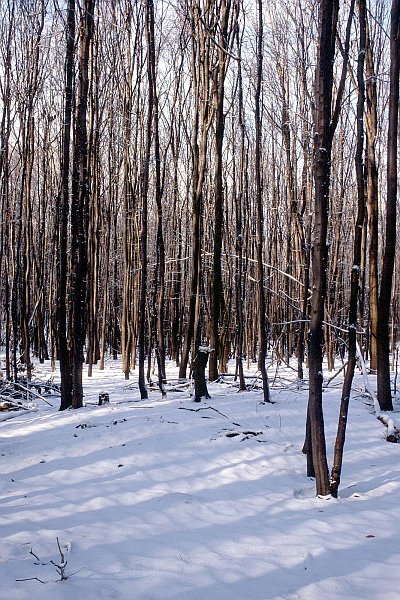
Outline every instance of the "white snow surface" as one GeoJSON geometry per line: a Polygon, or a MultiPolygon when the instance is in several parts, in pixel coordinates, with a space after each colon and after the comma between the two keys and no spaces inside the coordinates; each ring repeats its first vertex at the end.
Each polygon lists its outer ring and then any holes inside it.
{"type": "MultiPolygon", "coordinates": [[[[109,361],[103,373],[94,367],[94,376],[84,381],[85,408],[58,412],[59,398],[52,398],[53,408],[38,399],[35,411],[20,411],[0,424],[1,479],[0,484],[0,600],[298,600],[377,599],[396,600],[400,597],[400,444],[386,443],[384,427],[371,412],[361,391],[362,375],[357,375],[351,402],[340,493],[338,500],[315,498],[315,483],[306,476],[306,460],[302,453],[308,389],[296,383],[294,372],[280,370],[272,385],[272,405],[261,404],[261,390],[238,393],[232,382],[209,384],[211,399],[195,404],[189,390],[169,392],[165,400],[158,391],[150,391],[148,401],[140,401],[136,373],[128,383],[123,379],[120,362],[109,361]],[[63,582],[52,562],[61,564],[57,538],[67,563],[63,582]],[[97,407],[99,391],[108,391],[111,403],[97,407]]],[[[331,464],[341,389],[340,374],[323,393],[328,454],[331,464]]],[[[43,365],[36,365],[35,374],[44,379],[51,374],[43,365]]],[[[170,377],[178,377],[171,366],[170,377]]]]}

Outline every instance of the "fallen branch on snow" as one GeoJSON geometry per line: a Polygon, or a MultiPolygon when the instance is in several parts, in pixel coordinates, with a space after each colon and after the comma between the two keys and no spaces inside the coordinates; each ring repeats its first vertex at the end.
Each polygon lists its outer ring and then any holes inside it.
{"type": "Polygon", "coordinates": [[[361,366],[364,384],[366,390],[371,397],[373,404],[374,412],[379,414],[380,408],[376,395],[369,382],[365,362],[360,349],[358,342],[356,342],[356,349],[359,360],[361,366]]]}
{"type": "MultiPolygon", "coordinates": [[[[60,559],[59,564],[52,560],[48,562],[42,562],[36,553],[31,549],[29,553],[31,555],[36,559],[35,565],[40,566],[46,566],[50,564],[54,566],[60,578],[58,581],[65,581],[83,569],[80,569],[71,574],[67,575],[66,572],[66,568],[68,563],[62,550],[60,544],[58,536],[56,539],[57,541],[58,550],[60,555],[60,559]]],[[[43,584],[49,583],[42,580],[37,577],[30,577],[28,578],[22,578],[14,580],[18,582],[31,581],[37,581],[43,584]]],[[[68,550],[68,545],[64,547],[68,550]]]]}
{"type": "Polygon", "coordinates": [[[263,434],[262,430],[257,432],[253,431],[235,431],[231,432],[225,433],[226,437],[231,438],[236,437],[242,435],[244,436],[241,441],[243,441],[263,434]]]}
{"type": "Polygon", "coordinates": [[[357,342],[357,352],[360,362],[362,370],[363,375],[364,383],[366,390],[372,398],[374,411],[378,420],[384,424],[387,428],[386,437],[386,441],[394,443],[398,443],[400,440],[400,428],[397,426],[392,418],[380,412],[380,407],[375,393],[369,383],[364,360],[360,349],[357,342]]]}
{"type": "Polygon", "coordinates": [[[377,418],[381,422],[387,427],[386,437],[386,441],[394,443],[398,443],[400,440],[400,429],[396,425],[393,419],[383,414],[379,414],[377,418]]]}
{"type": "Polygon", "coordinates": [[[182,407],[178,407],[178,409],[183,410],[185,410],[193,412],[198,412],[204,410],[212,410],[216,412],[222,416],[228,419],[229,419],[229,417],[223,413],[216,409],[210,406],[205,406],[207,407],[192,408],[182,407]]]}

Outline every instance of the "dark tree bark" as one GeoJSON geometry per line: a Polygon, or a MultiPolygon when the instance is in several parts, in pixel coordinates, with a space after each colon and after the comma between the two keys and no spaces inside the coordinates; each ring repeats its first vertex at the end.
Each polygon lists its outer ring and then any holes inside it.
{"type": "Polygon", "coordinates": [[[152,61],[151,57],[152,31],[152,11],[154,11],[153,0],[147,0],[146,5],[145,19],[146,35],[148,49],[147,56],[148,100],[145,144],[145,148],[141,173],[140,182],[142,205],[141,227],[140,240],[140,258],[141,262],[140,273],[139,327],[138,342],[139,358],[138,356],[139,376],[138,382],[142,401],[148,398],[148,393],[145,381],[146,329],[146,322],[147,318],[146,309],[147,279],[147,248],[148,226],[148,200],[149,178],[149,168],[152,139],[153,116],[154,106],[154,90],[152,80],[152,61]]]}
{"type": "Polygon", "coordinates": [[[261,134],[262,136],[261,117],[261,99],[263,56],[263,4],[262,0],[258,0],[257,4],[258,10],[257,55],[257,75],[255,97],[255,132],[256,130],[255,165],[256,199],[257,223],[257,279],[259,334],[259,345],[258,366],[261,373],[263,385],[263,402],[271,402],[270,395],[268,378],[265,364],[267,347],[266,316],[266,306],[264,286],[263,248],[264,234],[263,196],[262,183],[261,149],[262,145],[261,134]]]}
{"type": "Polygon", "coordinates": [[[65,69],[65,98],[63,130],[61,176],[61,190],[59,194],[58,218],[60,231],[59,236],[58,283],[58,296],[57,300],[58,308],[57,318],[58,322],[58,342],[61,382],[61,400],[60,411],[69,408],[72,404],[72,383],[71,358],[67,338],[67,290],[68,268],[68,231],[69,209],[69,186],[70,152],[71,130],[73,103],[74,67],[75,45],[75,0],[69,0],[67,12],[66,48],[65,69]]]}
{"type": "Polygon", "coordinates": [[[95,0],[85,0],[81,13],[80,26],[79,61],[78,76],[78,91],[75,122],[72,191],[71,228],[72,291],[72,408],[79,408],[83,406],[83,388],[82,384],[83,356],[86,334],[86,325],[85,312],[88,268],[87,257],[87,249],[90,184],[88,173],[88,145],[87,116],[89,85],[89,70],[90,48],[92,43],[94,27],[94,14],[95,0]]]}
{"type": "Polygon", "coordinates": [[[397,194],[397,151],[399,104],[400,37],[400,26],[399,22],[400,10],[400,0],[393,0],[391,11],[390,46],[390,81],[389,104],[389,120],[387,150],[387,181],[385,245],[383,258],[381,279],[378,308],[377,366],[377,396],[381,410],[393,410],[390,379],[390,364],[389,357],[390,349],[389,324],[396,243],[397,216],[396,214],[397,194]]]}
{"type": "Polygon", "coordinates": [[[312,248],[312,286],[311,315],[309,337],[309,401],[308,405],[311,433],[311,442],[307,449],[311,451],[316,480],[316,494],[325,496],[330,494],[329,474],[327,461],[322,402],[322,393],[323,373],[322,369],[323,353],[323,324],[327,282],[327,261],[328,257],[327,236],[332,141],[333,135],[331,119],[332,113],[333,68],[335,52],[335,42],[339,3],[338,0],[321,0],[319,4],[319,20],[318,57],[315,86],[316,103],[314,144],[315,222],[315,230],[312,248]]]}
{"type": "MultiPolygon", "coordinates": [[[[334,108],[332,110],[333,71],[339,4],[338,0],[321,0],[319,6],[319,24],[316,79],[315,85],[314,162],[314,187],[315,193],[314,206],[315,228],[312,246],[312,293],[309,338],[309,394],[305,450],[312,455],[313,469],[315,473],[317,494],[323,496],[331,494],[326,448],[322,399],[323,369],[323,323],[327,289],[328,248],[327,244],[332,146],[333,138],[339,119],[347,74],[351,29],[354,11],[355,0],[351,1],[347,23],[345,44],[342,50],[343,62],[334,108]]],[[[308,456],[307,465],[310,461],[308,456]]]]}
{"type": "Polygon", "coordinates": [[[194,118],[192,140],[192,243],[191,274],[189,303],[187,324],[179,372],[179,378],[186,378],[187,367],[192,344],[196,337],[196,316],[199,306],[199,292],[201,280],[201,263],[202,229],[201,224],[203,209],[203,189],[206,173],[208,134],[211,123],[210,96],[209,64],[210,56],[210,39],[206,32],[199,14],[199,9],[192,1],[190,11],[192,58],[192,72],[194,96],[194,118]]]}
{"type": "Polygon", "coordinates": [[[209,378],[212,382],[218,378],[218,360],[220,356],[220,338],[219,331],[223,300],[222,267],[221,263],[223,230],[224,204],[223,173],[223,147],[225,124],[224,104],[225,90],[225,80],[228,61],[227,50],[228,46],[229,26],[231,4],[230,0],[222,0],[220,7],[220,15],[219,22],[220,32],[218,38],[218,55],[217,62],[214,68],[213,89],[215,109],[215,159],[214,182],[214,229],[213,252],[213,270],[210,333],[210,344],[214,351],[210,356],[209,369],[209,378]]]}
{"type": "Polygon", "coordinates": [[[366,195],[363,158],[364,150],[364,124],[363,119],[365,99],[364,67],[366,43],[366,0],[358,0],[359,11],[360,37],[359,50],[357,66],[357,76],[358,96],[356,117],[357,125],[357,142],[355,160],[357,186],[358,208],[354,234],[353,264],[351,274],[350,302],[349,311],[348,338],[348,364],[343,385],[338,426],[334,452],[334,457],[331,475],[331,492],[333,497],[337,497],[340,483],[342,464],[347,422],[349,402],[357,355],[357,322],[359,291],[359,286],[362,256],[363,227],[365,218],[366,195]]]}
{"type": "Polygon", "coordinates": [[[200,348],[195,358],[192,363],[192,374],[194,382],[195,389],[194,402],[200,402],[202,398],[210,398],[207,387],[205,375],[205,371],[209,355],[209,350],[203,350],[200,348]]]}
{"type": "Polygon", "coordinates": [[[245,187],[248,182],[247,170],[246,147],[245,113],[244,113],[243,90],[242,64],[240,34],[238,19],[239,6],[236,4],[236,12],[237,10],[235,33],[238,61],[238,72],[237,76],[238,96],[238,120],[240,131],[240,154],[238,180],[239,178],[237,196],[235,200],[236,251],[237,259],[236,259],[235,290],[236,320],[236,366],[239,377],[239,390],[242,391],[246,390],[243,366],[244,326],[244,288],[243,257],[244,235],[243,210],[245,187]]]}
{"type": "Polygon", "coordinates": [[[2,270],[4,283],[5,341],[5,376],[7,380],[11,380],[11,357],[10,353],[11,347],[10,343],[11,331],[10,294],[10,275],[11,271],[10,264],[11,234],[12,226],[9,188],[10,184],[10,151],[9,147],[11,124],[11,99],[10,88],[11,78],[12,38],[14,27],[15,5],[13,1],[9,7],[9,22],[6,41],[6,52],[4,58],[4,75],[2,89],[2,104],[3,108],[0,129],[0,140],[1,148],[0,152],[1,204],[2,223],[0,229],[1,233],[0,248],[0,277],[2,270]]]}
{"type": "Polygon", "coordinates": [[[151,93],[153,100],[153,130],[155,165],[155,196],[157,212],[156,255],[156,263],[154,287],[153,308],[153,314],[155,322],[153,326],[153,333],[156,339],[155,346],[158,370],[158,384],[163,397],[165,394],[164,384],[166,380],[166,372],[165,361],[166,357],[165,344],[164,321],[165,295],[165,250],[163,230],[163,214],[162,199],[163,193],[161,179],[161,164],[160,149],[159,126],[159,105],[157,91],[156,58],[156,54],[154,24],[154,6],[151,1],[148,8],[148,42],[149,64],[149,85],[152,89],[151,93]]]}

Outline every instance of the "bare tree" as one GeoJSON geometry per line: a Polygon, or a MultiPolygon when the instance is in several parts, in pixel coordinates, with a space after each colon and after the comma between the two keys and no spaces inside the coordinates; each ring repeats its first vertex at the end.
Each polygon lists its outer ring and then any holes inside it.
{"type": "Polygon", "coordinates": [[[60,229],[59,238],[58,281],[58,296],[57,300],[58,308],[57,318],[58,322],[58,339],[61,381],[61,400],[60,411],[72,406],[72,381],[71,358],[67,337],[67,291],[68,269],[68,232],[70,192],[69,182],[71,130],[74,93],[75,30],[75,0],[69,0],[67,11],[66,48],[65,65],[65,96],[61,168],[61,189],[58,197],[59,205],[59,225],[60,229]]]}
{"type": "Polygon", "coordinates": [[[322,403],[322,392],[323,326],[326,291],[326,279],[328,252],[327,247],[327,235],[332,141],[333,137],[331,111],[333,83],[333,68],[335,52],[335,43],[339,4],[337,0],[320,0],[319,7],[318,58],[315,84],[316,98],[314,149],[315,209],[315,229],[312,253],[312,288],[311,315],[309,337],[309,377],[310,381],[308,410],[311,427],[311,437],[308,451],[311,455],[316,479],[316,489],[318,495],[328,495],[330,490],[328,466],[326,456],[326,449],[322,403]]]}
{"type": "Polygon", "coordinates": [[[366,187],[363,158],[364,152],[364,115],[365,93],[364,70],[366,43],[366,0],[358,0],[359,11],[360,37],[357,67],[357,77],[358,95],[356,116],[357,128],[357,142],[355,158],[355,164],[357,184],[358,207],[354,233],[353,266],[352,264],[348,332],[348,364],[343,385],[339,418],[330,483],[332,496],[337,497],[340,481],[347,422],[348,409],[357,356],[357,323],[360,275],[361,270],[362,256],[363,227],[365,218],[366,198],[366,187]]]}
{"type": "Polygon", "coordinates": [[[90,52],[94,29],[94,16],[95,0],[85,0],[80,16],[78,70],[78,83],[74,135],[73,169],[71,194],[71,256],[72,278],[72,337],[71,341],[72,351],[72,408],[80,408],[83,404],[83,390],[82,383],[83,355],[86,336],[86,299],[88,267],[87,262],[87,247],[90,191],[90,183],[88,173],[88,142],[87,119],[89,84],[89,68],[90,52]]]}
{"type": "Polygon", "coordinates": [[[263,59],[263,5],[262,0],[258,0],[257,4],[258,16],[257,47],[257,74],[255,96],[255,129],[256,133],[255,146],[255,170],[257,225],[257,267],[258,313],[259,349],[258,362],[258,366],[261,373],[263,385],[263,396],[264,402],[270,402],[270,395],[268,378],[266,367],[267,334],[266,329],[266,307],[264,285],[263,249],[264,231],[263,198],[261,156],[262,141],[261,100],[263,59]]]}
{"type": "Polygon", "coordinates": [[[209,359],[209,378],[212,382],[218,378],[218,360],[220,356],[220,337],[219,332],[221,313],[223,306],[223,291],[221,257],[222,252],[224,208],[223,169],[223,150],[225,123],[224,101],[225,97],[225,81],[229,60],[228,50],[232,29],[230,21],[231,0],[221,0],[214,9],[219,16],[217,32],[218,42],[216,61],[213,70],[213,96],[215,108],[215,130],[214,141],[215,145],[214,174],[214,225],[213,248],[213,273],[211,303],[210,345],[214,350],[209,359]]]}
{"type": "Polygon", "coordinates": [[[390,379],[390,362],[389,358],[390,348],[389,327],[390,307],[392,296],[392,289],[396,243],[397,222],[396,218],[397,200],[397,160],[399,104],[400,38],[400,5],[398,0],[392,0],[390,32],[390,77],[387,154],[387,183],[385,246],[384,250],[378,308],[377,366],[377,391],[378,401],[382,410],[393,410],[390,379]]]}
{"type": "MultiPolygon", "coordinates": [[[[201,16],[201,9],[194,0],[190,0],[189,12],[192,59],[192,81],[194,97],[194,114],[193,131],[191,144],[192,164],[192,247],[190,293],[188,304],[188,317],[179,373],[179,378],[185,378],[191,347],[199,327],[195,317],[199,315],[201,272],[201,223],[203,211],[203,187],[206,174],[208,135],[212,120],[212,114],[210,98],[210,80],[209,76],[210,56],[212,49],[210,37],[206,32],[207,24],[201,16]]],[[[207,18],[210,19],[210,13],[206,12],[207,18]]]]}

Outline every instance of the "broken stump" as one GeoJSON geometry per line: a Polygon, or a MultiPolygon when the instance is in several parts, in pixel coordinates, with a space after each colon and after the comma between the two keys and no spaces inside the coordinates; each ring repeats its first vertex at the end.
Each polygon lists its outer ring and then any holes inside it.
{"type": "Polygon", "coordinates": [[[99,394],[99,398],[98,405],[101,406],[104,404],[109,403],[109,394],[106,392],[102,392],[99,394]]]}
{"type": "Polygon", "coordinates": [[[208,391],[206,382],[205,371],[207,364],[210,351],[208,349],[201,347],[192,363],[192,375],[194,382],[194,388],[195,392],[194,401],[196,402],[200,402],[202,398],[210,398],[208,391]]]}

